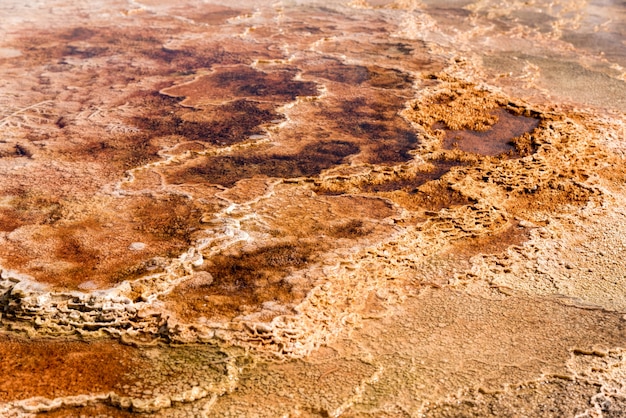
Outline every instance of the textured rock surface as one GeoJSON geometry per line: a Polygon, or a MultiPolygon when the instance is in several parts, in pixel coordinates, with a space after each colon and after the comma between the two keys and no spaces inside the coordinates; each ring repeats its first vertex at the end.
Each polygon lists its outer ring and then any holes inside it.
{"type": "Polygon", "coordinates": [[[308,2],[209,1],[201,4],[151,0],[87,2],[7,0],[0,5],[0,300],[2,314],[0,415],[5,416],[312,416],[380,417],[429,416],[548,416],[611,417],[626,414],[626,287],[625,96],[624,5],[614,2],[373,1],[308,2]]]}

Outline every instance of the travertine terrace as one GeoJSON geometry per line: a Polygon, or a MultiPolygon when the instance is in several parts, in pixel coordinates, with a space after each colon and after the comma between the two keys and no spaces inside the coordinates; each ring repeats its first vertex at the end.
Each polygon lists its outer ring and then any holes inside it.
{"type": "Polygon", "coordinates": [[[9,417],[130,416],[472,417],[487,416],[616,417],[626,415],[626,130],[625,5],[610,1],[498,2],[489,0],[419,1],[222,1],[116,0],[108,1],[8,0],[0,5],[0,342],[0,415],[9,417]]]}

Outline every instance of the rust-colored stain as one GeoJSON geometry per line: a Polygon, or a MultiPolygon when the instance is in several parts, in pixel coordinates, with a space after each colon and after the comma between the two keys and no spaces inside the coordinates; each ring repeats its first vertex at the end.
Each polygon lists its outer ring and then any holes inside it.
{"type": "Polygon", "coordinates": [[[3,336],[0,341],[0,356],[2,360],[0,367],[0,398],[3,402],[26,399],[38,396],[50,399],[73,395],[97,393],[107,393],[116,387],[124,384],[125,376],[135,368],[142,365],[132,348],[107,340],[88,342],[70,341],[58,339],[27,339],[19,337],[3,336]]]}

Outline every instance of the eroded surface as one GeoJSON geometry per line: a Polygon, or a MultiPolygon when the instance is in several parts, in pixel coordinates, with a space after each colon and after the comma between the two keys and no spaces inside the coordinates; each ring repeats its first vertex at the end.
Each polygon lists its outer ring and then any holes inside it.
{"type": "Polygon", "coordinates": [[[626,250],[625,139],[624,6],[616,2],[498,3],[489,1],[211,2],[200,4],[147,0],[100,2],[39,1],[28,4],[10,0],[0,4],[0,251],[2,324],[0,410],[2,416],[307,416],[386,417],[527,416],[616,417],[626,414],[626,271],[621,254],[626,250]]]}

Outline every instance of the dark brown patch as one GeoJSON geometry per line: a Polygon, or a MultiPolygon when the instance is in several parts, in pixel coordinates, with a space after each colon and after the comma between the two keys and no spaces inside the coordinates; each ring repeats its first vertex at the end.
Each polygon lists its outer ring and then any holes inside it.
{"type": "Polygon", "coordinates": [[[366,97],[360,97],[340,102],[337,107],[320,111],[319,116],[328,121],[335,131],[348,136],[361,143],[367,162],[375,164],[388,164],[407,161],[412,158],[408,152],[416,147],[418,140],[416,134],[409,125],[398,113],[404,107],[404,99],[378,91],[366,97]]]}
{"type": "Polygon", "coordinates": [[[107,54],[109,52],[109,48],[105,47],[82,47],[70,45],[66,45],[61,53],[65,57],[78,57],[82,59],[88,59],[107,54]]]}
{"type": "Polygon", "coordinates": [[[368,75],[369,83],[372,87],[387,89],[406,89],[411,88],[413,82],[413,78],[411,75],[395,69],[391,69],[378,66],[368,67],[368,75]]]}
{"type": "Polygon", "coordinates": [[[326,65],[321,69],[312,70],[305,73],[304,75],[352,85],[359,85],[368,80],[370,77],[369,71],[366,67],[357,65],[348,65],[338,62],[326,65]]]}
{"type": "Polygon", "coordinates": [[[60,33],[59,37],[67,41],[86,41],[90,39],[96,35],[96,31],[88,28],[82,27],[75,27],[64,31],[60,33]]]}
{"type": "Polygon", "coordinates": [[[239,53],[227,50],[223,45],[217,44],[204,48],[194,48],[172,49],[160,45],[144,48],[141,52],[143,55],[159,64],[160,74],[193,74],[200,69],[210,68],[214,65],[219,64],[233,64],[248,60],[239,53]]]}
{"type": "Polygon", "coordinates": [[[456,206],[461,206],[471,204],[471,200],[461,193],[448,187],[440,182],[433,182],[432,184],[424,185],[414,192],[396,192],[389,197],[400,205],[410,210],[422,210],[426,211],[437,212],[445,208],[450,208],[456,206]]]}
{"type": "MultiPolygon", "coordinates": [[[[116,177],[121,176],[125,170],[141,166],[160,159],[158,152],[161,148],[152,141],[157,136],[164,133],[158,132],[158,127],[172,121],[178,107],[176,99],[164,96],[155,91],[139,90],[121,99],[119,105],[126,105],[132,109],[130,113],[141,110],[142,114],[149,115],[142,117],[128,117],[126,121],[129,127],[136,126],[143,129],[139,132],[121,133],[99,133],[93,132],[68,134],[73,136],[81,135],[79,146],[68,145],[66,149],[61,149],[64,158],[83,163],[92,161],[102,164],[106,164],[108,170],[113,170],[116,177]]],[[[163,128],[167,131],[175,130],[175,128],[163,128]]]]}
{"type": "Polygon", "coordinates": [[[178,286],[166,297],[166,301],[171,303],[175,311],[184,319],[196,319],[200,316],[227,318],[231,319],[251,308],[258,308],[263,302],[274,301],[284,304],[289,303],[305,295],[293,292],[291,286],[282,279],[290,272],[305,267],[313,258],[315,253],[321,250],[321,246],[298,243],[292,243],[261,248],[255,251],[242,253],[235,255],[220,255],[212,258],[203,268],[213,276],[213,281],[205,286],[178,286]]]}
{"type": "Polygon", "coordinates": [[[49,31],[35,31],[19,40],[18,44],[24,52],[23,59],[31,60],[40,63],[45,62],[49,64],[53,62],[62,62],[63,58],[72,56],[87,59],[102,55],[111,54],[115,51],[139,51],[153,48],[161,43],[156,30],[152,29],[146,29],[141,36],[139,31],[128,27],[122,30],[118,28],[104,27],[91,28],[77,27],[59,32],[49,31]],[[153,33],[153,36],[148,36],[147,33],[153,33]]]}
{"type": "Polygon", "coordinates": [[[417,45],[422,48],[422,44],[412,43],[414,44],[385,42],[359,42],[355,40],[347,40],[327,42],[321,47],[326,51],[334,53],[342,53],[351,56],[360,56],[362,59],[368,56],[379,60],[381,56],[386,58],[390,61],[397,60],[406,60],[408,56],[413,53],[417,45]]]}
{"type": "Polygon", "coordinates": [[[269,107],[245,100],[240,100],[219,106],[206,111],[188,111],[184,112],[180,110],[176,113],[163,114],[167,108],[160,110],[161,115],[142,116],[134,119],[134,124],[154,137],[173,135],[183,136],[186,140],[208,142],[220,145],[230,144],[247,140],[250,135],[263,133],[260,125],[282,118],[269,107]]]}
{"type": "MultiPolygon", "coordinates": [[[[53,31],[35,31],[17,41],[15,45],[25,53],[14,62],[24,65],[33,64],[45,64],[50,71],[63,71],[76,68],[64,62],[66,57],[87,59],[117,55],[116,63],[112,68],[119,72],[118,78],[125,78],[129,81],[138,76],[153,75],[166,75],[176,73],[186,73],[202,68],[209,68],[215,64],[235,64],[243,61],[250,62],[240,52],[227,51],[222,43],[204,47],[186,47],[182,49],[170,49],[163,46],[170,36],[178,32],[170,28],[160,27],[158,23],[154,26],[147,24],[140,28],[103,26],[90,28],[78,27],[57,32],[53,31]],[[132,60],[135,54],[152,60],[153,65],[134,66],[132,60]]],[[[112,72],[101,79],[111,78],[112,72]]]]}
{"type": "Polygon", "coordinates": [[[28,158],[32,158],[33,155],[31,150],[27,147],[23,145],[18,143],[13,145],[7,144],[2,144],[0,141],[0,158],[18,158],[23,157],[28,158]]]}
{"type": "Polygon", "coordinates": [[[196,22],[211,25],[217,25],[225,23],[229,19],[236,17],[244,13],[244,11],[216,5],[202,4],[202,12],[198,13],[189,13],[189,18],[196,22]]]}
{"type": "Polygon", "coordinates": [[[109,168],[115,170],[120,177],[126,170],[137,167],[156,161],[160,158],[158,154],[159,148],[152,143],[152,137],[147,133],[140,133],[124,135],[122,134],[101,136],[101,138],[87,139],[83,145],[77,150],[67,153],[66,158],[79,162],[83,162],[96,161],[100,163],[105,163],[109,168]]]}
{"type": "Polygon", "coordinates": [[[291,155],[244,155],[209,157],[203,159],[202,164],[175,170],[167,174],[168,181],[174,184],[189,183],[205,183],[218,184],[230,187],[240,180],[258,175],[279,178],[288,178],[305,177],[317,175],[323,170],[342,163],[345,157],[358,153],[359,149],[356,145],[343,141],[329,141],[307,145],[299,153],[291,155]]]}
{"type": "Polygon", "coordinates": [[[437,180],[449,171],[452,167],[463,165],[461,162],[453,160],[433,160],[432,163],[434,167],[429,171],[418,172],[409,177],[405,177],[385,182],[377,183],[371,183],[364,185],[363,189],[364,191],[373,193],[380,192],[389,192],[397,190],[401,190],[412,194],[417,193],[420,186],[430,181],[437,180]]]}
{"type": "Polygon", "coordinates": [[[69,158],[86,158],[96,160],[100,162],[105,161],[121,170],[137,167],[159,159],[158,153],[159,148],[155,143],[154,138],[173,136],[179,137],[178,141],[199,141],[223,145],[247,140],[250,135],[263,133],[261,125],[281,119],[281,115],[274,112],[272,106],[241,100],[233,102],[204,111],[195,111],[179,106],[177,99],[160,94],[155,91],[139,91],[128,97],[128,102],[137,109],[142,109],[142,115],[129,118],[129,124],[141,129],[140,133],[107,135],[83,144],[81,151],[69,158]]]}
{"type": "Polygon", "coordinates": [[[15,147],[15,152],[16,156],[31,158],[32,157],[32,153],[29,149],[24,146],[20,144],[16,144],[15,147]]]}
{"type": "Polygon", "coordinates": [[[335,238],[348,238],[353,239],[362,237],[368,235],[371,230],[367,228],[362,220],[354,219],[343,224],[330,228],[330,235],[335,238]]]}
{"type": "Polygon", "coordinates": [[[191,235],[199,226],[199,221],[201,213],[192,200],[185,197],[176,195],[172,195],[165,199],[142,201],[137,202],[134,209],[134,214],[136,221],[136,229],[143,234],[148,234],[154,239],[168,243],[171,247],[171,251],[175,253],[190,245],[192,241],[191,235]]]}
{"type": "Polygon", "coordinates": [[[317,96],[318,92],[316,83],[293,80],[297,72],[281,70],[266,73],[247,66],[232,66],[234,67],[221,68],[208,75],[202,76],[190,83],[174,86],[161,91],[166,94],[178,97],[185,97],[183,104],[190,106],[203,106],[207,104],[218,104],[238,98],[277,103],[281,104],[295,100],[299,96],[317,96]]]}
{"type": "Polygon", "coordinates": [[[56,125],[61,129],[65,128],[67,126],[68,122],[66,118],[62,116],[56,119],[55,124],[56,125]]]}
{"type": "MultiPolygon", "coordinates": [[[[500,108],[491,113],[498,116],[498,121],[487,129],[482,131],[474,130],[450,130],[444,129],[445,133],[442,146],[446,149],[458,149],[470,153],[491,156],[501,155],[505,154],[515,158],[531,154],[534,150],[531,144],[520,142],[516,148],[515,139],[532,132],[539,124],[539,120],[534,118],[518,115],[514,115],[500,108]]],[[[441,124],[432,128],[441,129],[441,124]]]]}
{"type": "MultiPolygon", "coordinates": [[[[386,180],[364,183],[358,186],[360,190],[366,193],[373,193],[385,197],[410,210],[418,210],[437,211],[447,207],[469,204],[469,199],[462,194],[437,181],[453,167],[467,164],[457,160],[438,159],[430,161],[433,165],[431,170],[414,173],[410,176],[394,177],[386,180]]],[[[319,186],[314,189],[317,194],[324,195],[340,195],[347,192],[341,188],[341,183],[326,186],[319,186]]]]}

